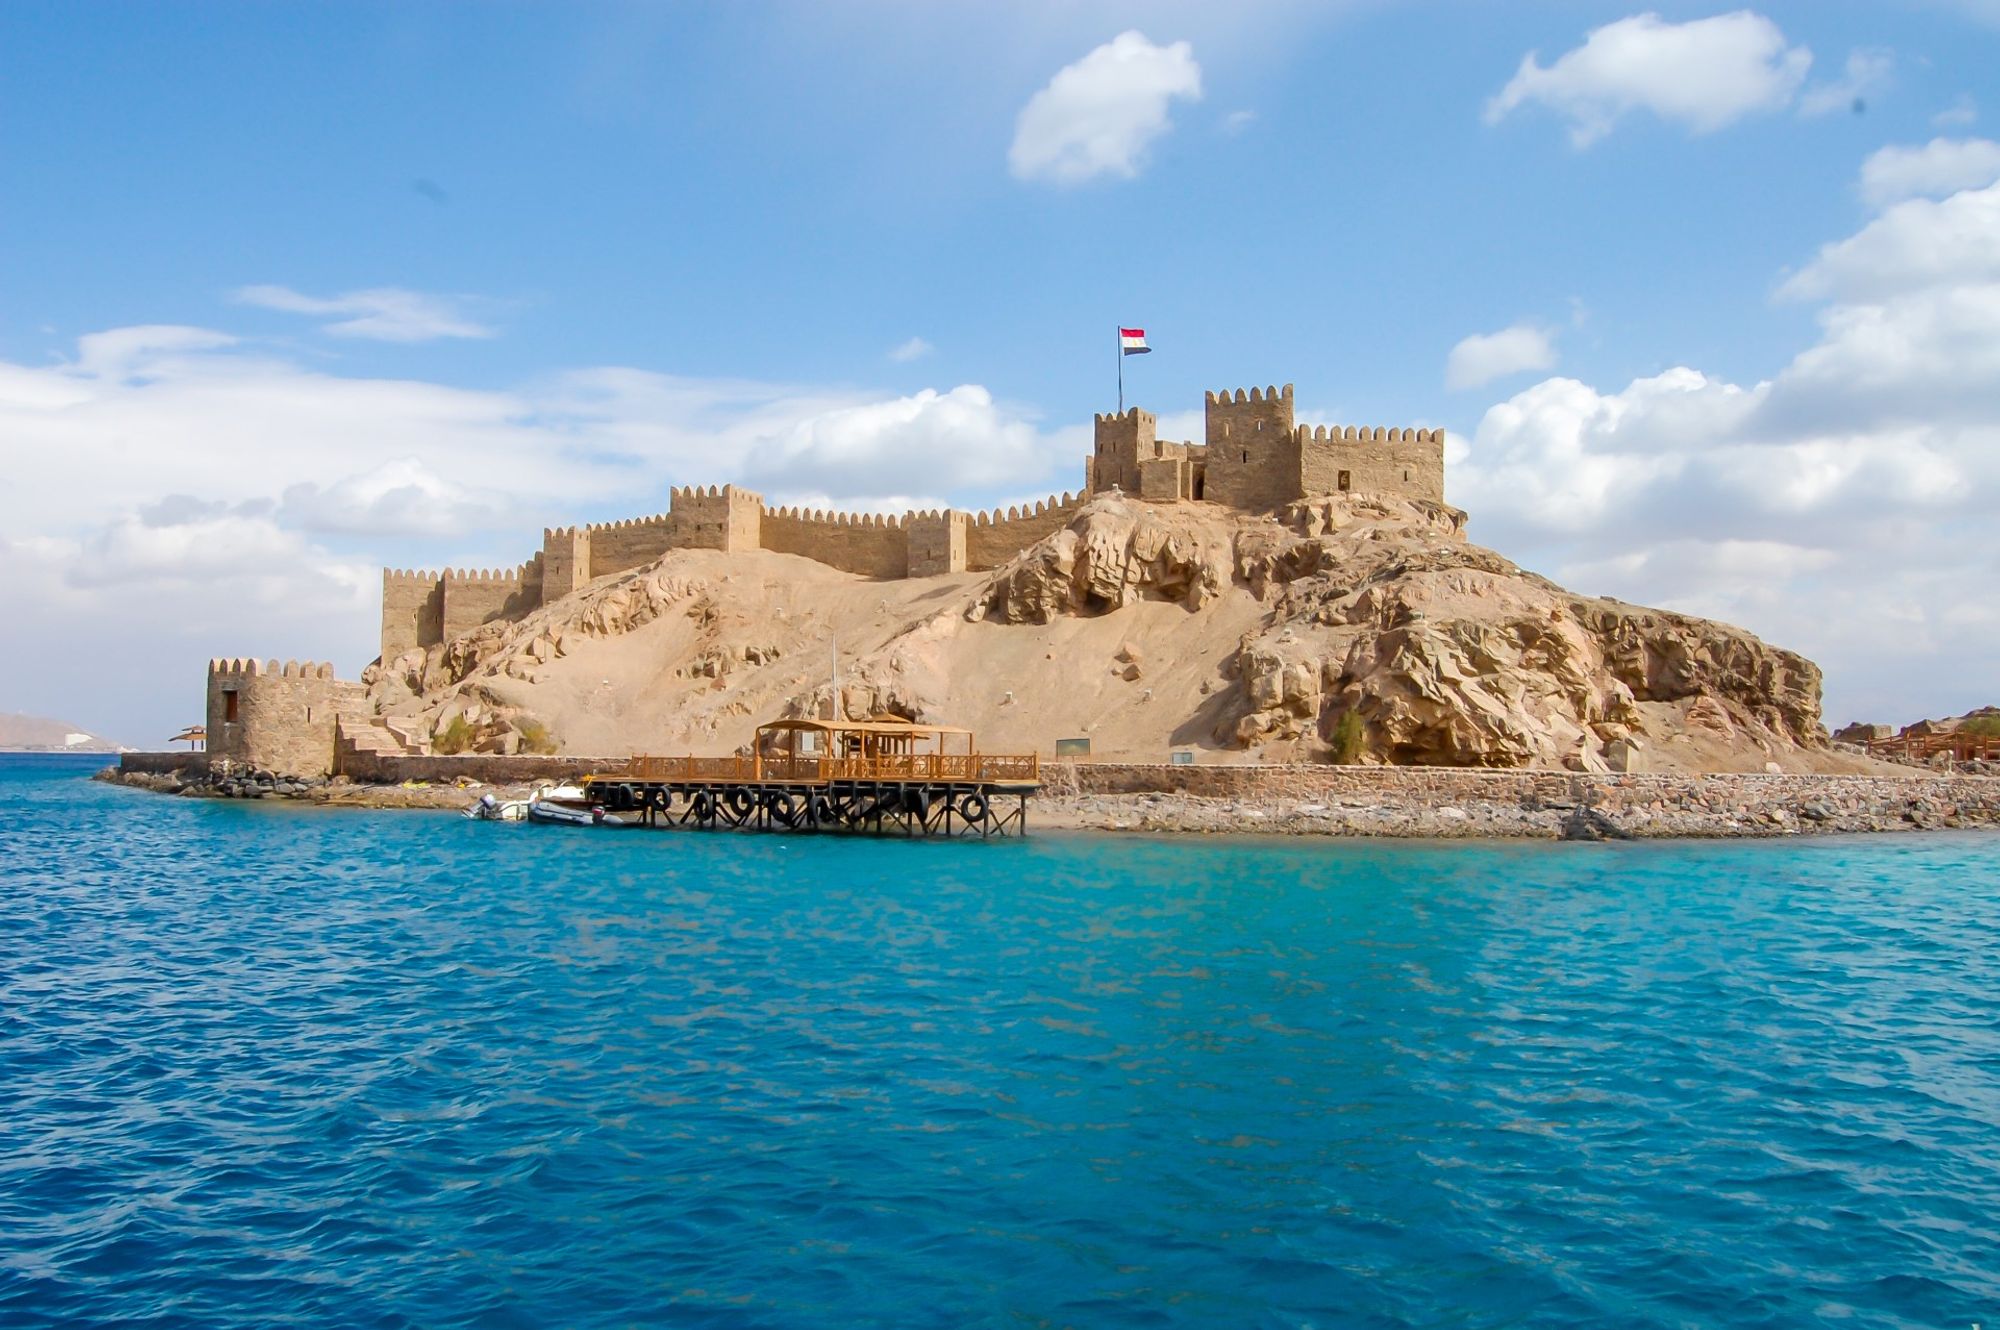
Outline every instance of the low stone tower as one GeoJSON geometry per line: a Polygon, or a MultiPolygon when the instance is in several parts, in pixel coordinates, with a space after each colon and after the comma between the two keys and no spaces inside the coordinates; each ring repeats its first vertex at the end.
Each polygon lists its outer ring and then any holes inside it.
{"type": "Polygon", "coordinates": [[[285,775],[318,777],[332,774],[335,761],[335,742],[341,706],[359,707],[365,703],[361,684],[335,679],[332,664],[290,661],[283,663],[231,658],[211,660],[208,669],[206,703],[210,771],[259,770],[285,775]]]}

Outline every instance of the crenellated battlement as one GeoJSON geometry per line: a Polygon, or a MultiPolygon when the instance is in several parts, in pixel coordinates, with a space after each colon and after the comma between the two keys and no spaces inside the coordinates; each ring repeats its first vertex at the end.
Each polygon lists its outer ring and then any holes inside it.
{"type": "Polygon", "coordinates": [[[1291,404],[1294,398],[1294,385],[1287,383],[1281,389],[1270,385],[1261,390],[1253,386],[1246,390],[1242,388],[1231,390],[1209,391],[1204,394],[1205,405],[1260,403],[1265,404],[1280,402],[1291,404]]]}
{"type": "Polygon", "coordinates": [[[905,522],[905,515],[848,512],[794,507],[765,508],[762,515],[767,519],[841,527],[868,527],[887,530],[901,528],[905,522]]]}
{"type": "Polygon", "coordinates": [[[383,569],[383,578],[385,586],[403,586],[432,585],[441,580],[444,574],[440,570],[383,569]]]}
{"type": "Polygon", "coordinates": [[[1032,506],[1025,504],[972,513],[970,517],[974,525],[982,527],[998,526],[1044,516],[1052,512],[1067,512],[1079,506],[1085,495],[1066,493],[1036,501],[1032,506]]]}
{"type": "Polygon", "coordinates": [[[212,658],[207,666],[210,679],[224,680],[263,679],[331,679],[335,677],[333,664],[324,662],[288,660],[282,663],[275,659],[263,661],[253,658],[212,658]]]}
{"type": "Polygon", "coordinates": [[[761,506],[763,496],[729,483],[721,486],[710,485],[705,488],[700,486],[670,487],[669,493],[671,506],[693,501],[728,499],[743,501],[754,501],[761,506]]]}
{"type": "Polygon", "coordinates": [[[1431,443],[1442,444],[1445,431],[1402,428],[1339,426],[1332,427],[1299,425],[1297,429],[1299,440],[1304,443],[1339,444],[1392,443],[1431,443]]]}
{"type": "Polygon", "coordinates": [[[664,527],[672,522],[671,514],[657,514],[650,516],[620,520],[604,523],[592,524],[582,529],[589,533],[623,531],[651,527],[664,527]]]}
{"type": "Polygon", "coordinates": [[[1136,406],[1117,413],[1098,413],[1094,415],[1094,426],[1116,425],[1135,425],[1142,422],[1157,424],[1157,416],[1136,406]]]}

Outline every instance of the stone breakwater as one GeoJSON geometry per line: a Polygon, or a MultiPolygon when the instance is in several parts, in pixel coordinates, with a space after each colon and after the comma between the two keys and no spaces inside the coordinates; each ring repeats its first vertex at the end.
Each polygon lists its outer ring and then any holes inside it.
{"type": "Polygon", "coordinates": [[[1714,838],[2000,826],[2000,778],[1949,774],[1884,777],[1750,774],[1612,775],[1538,771],[1314,766],[1164,766],[1065,764],[1046,768],[1047,788],[1034,813],[1041,826],[1190,834],[1352,835],[1427,838],[1714,838]]]}
{"type": "MultiPolygon", "coordinates": [[[[1044,766],[1045,788],[1031,807],[1030,826],[1157,833],[1370,836],[1422,838],[1709,838],[2000,826],[2000,776],[1914,773],[1906,777],[1729,774],[1663,775],[1328,766],[1190,766],[1052,763],[1044,766]]],[[[531,780],[564,778],[617,767],[609,758],[417,758],[399,780],[374,783],[238,771],[211,778],[200,754],[129,754],[99,777],[133,787],[193,797],[299,800],[318,804],[383,808],[459,808],[488,788],[511,798],[526,794],[531,780]]]]}
{"type": "Polygon", "coordinates": [[[243,773],[227,780],[213,780],[199,772],[131,770],[112,767],[96,773],[99,780],[157,793],[199,798],[259,800],[264,799],[290,800],[330,806],[385,809],[461,809],[488,788],[503,792],[518,791],[521,798],[532,788],[528,785],[500,786],[480,784],[375,784],[354,782],[345,778],[294,778],[266,772],[243,773]]]}
{"type": "Polygon", "coordinates": [[[161,793],[190,797],[238,799],[288,799],[328,805],[381,808],[460,808],[489,789],[510,797],[525,797],[537,783],[570,781],[594,771],[616,770],[623,759],[521,755],[404,756],[364,755],[357,772],[329,776],[306,776],[235,766],[211,770],[207,753],[123,753],[118,765],[97,773],[100,780],[161,793]]]}

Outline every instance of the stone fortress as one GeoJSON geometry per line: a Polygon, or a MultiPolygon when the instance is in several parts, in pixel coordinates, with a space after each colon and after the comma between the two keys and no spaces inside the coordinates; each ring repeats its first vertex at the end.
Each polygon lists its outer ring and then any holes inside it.
{"type": "MultiPolygon", "coordinates": [[[[762,550],[799,555],[866,578],[894,579],[993,569],[1063,527],[1093,495],[1117,491],[1153,503],[1212,503],[1247,512],[1274,511],[1293,501],[1328,493],[1357,492],[1443,502],[1443,430],[1309,427],[1295,423],[1293,387],[1206,393],[1204,443],[1162,440],[1153,414],[1137,408],[1096,417],[1082,491],[995,512],[927,511],[895,516],[768,508],[758,494],[732,486],[673,488],[667,514],[602,524],[544,530],[542,548],[515,570],[384,571],[380,648],[382,662],[445,642],[486,623],[515,621],[599,578],[638,568],[675,549],[762,550]]],[[[222,658],[210,662],[207,681],[208,758],[214,769],[306,773],[360,769],[373,758],[425,751],[428,737],[395,718],[372,714],[362,684],[341,680],[326,663],[222,658]]]]}
{"type": "Polygon", "coordinates": [[[384,571],[380,645],[382,662],[439,644],[487,623],[516,621],[598,578],[638,568],[675,549],[762,550],[798,555],[866,578],[893,579],[992,569],[1065,526],[1090,496],[1115,490],[1153,503],[1205,502],[1254,513],[1323,493],[1358,492],[1443,502],[1443,430],[1315,427],[1295,423],[1293,386],[1205,393],[1205,443],[1158,439],[1156,416],[1139,408],[1095,416],[1093,454],[1086,459],[1083,491],[992,513],[937,510],[892,516],[767,507],[759,494],[732,486],[673,488],[667,514],[596,525],[545,529],[541,549],[514,570],[384,571]]]}

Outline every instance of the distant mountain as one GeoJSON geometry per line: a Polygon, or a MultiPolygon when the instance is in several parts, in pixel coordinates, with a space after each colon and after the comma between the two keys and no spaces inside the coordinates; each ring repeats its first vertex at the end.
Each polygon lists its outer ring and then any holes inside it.
{"type": "Polygon", "coordinates": [[[0,713],[0,751],[117,752],[119,745],[63,721],[11,713],[0,713]]]}

